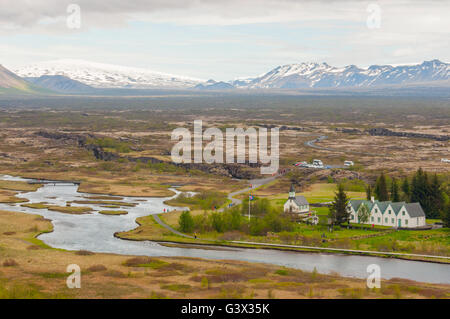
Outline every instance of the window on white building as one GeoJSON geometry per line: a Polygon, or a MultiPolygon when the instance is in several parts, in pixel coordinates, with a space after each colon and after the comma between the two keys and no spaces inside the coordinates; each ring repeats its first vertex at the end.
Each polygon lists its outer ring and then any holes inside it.
{"type": "Polygon", "coordinates": [[[405,222],[406,226],[408,224],[408,220],[406,218],[405,222]]]}

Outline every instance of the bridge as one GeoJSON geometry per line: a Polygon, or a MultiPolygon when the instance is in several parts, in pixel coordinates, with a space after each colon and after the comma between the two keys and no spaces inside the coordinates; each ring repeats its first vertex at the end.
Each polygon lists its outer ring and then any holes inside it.
{"type": "Polygon", "coordinates": [[[80,185],[81,183],[81,181],[66,180],[44,180],[34,179],[36,180],[32,180],[28,181],[28,184],[43,184],[56,186],[57,185],[62,185],[66,184],[67,186],[72,185],[80,185]]]}

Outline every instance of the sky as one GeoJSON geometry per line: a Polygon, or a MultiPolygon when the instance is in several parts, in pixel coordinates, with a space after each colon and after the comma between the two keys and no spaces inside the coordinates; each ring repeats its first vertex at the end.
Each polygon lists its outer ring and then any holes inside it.
{"type": "Polygon", "coordinates": [[[450,62],[450,0],[377,0],[373,1],[335,0],[230,0],[226,1],[204,0],[102,0],[0,0],[0,63],[11,69],[43,61],[62,59],[77,59],[142,68],[156,71],[205,79],[226,80],[263,74],[280,65],[307,62],[324,62],[338,67],[353,64],[363,68],[375,64],[411,64],[436,59],[446,62],[450,62]]]}

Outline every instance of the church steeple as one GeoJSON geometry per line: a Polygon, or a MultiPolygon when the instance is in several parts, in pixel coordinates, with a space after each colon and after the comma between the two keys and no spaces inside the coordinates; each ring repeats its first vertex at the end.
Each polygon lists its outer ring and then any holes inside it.
{"type": "Polygon", "coordinates": [[[289,193],[289,199],[294,199],[295,197],[295,190],[294,185],[292,182],[291,187],[289,193]]]}

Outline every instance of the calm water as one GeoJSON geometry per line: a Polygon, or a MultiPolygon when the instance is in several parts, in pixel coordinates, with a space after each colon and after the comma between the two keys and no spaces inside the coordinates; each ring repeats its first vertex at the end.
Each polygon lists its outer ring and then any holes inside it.
{"type": "MultiPolygon", "coordinates": [[[[95,252],[113,253],[129,255],[197,257],[211,259],[227,259],[275,264],[310,271],[316,268],[318,272],[323,273],[337,272],[341,275],[362,278],[366,278],[368,274],[366,270],[369,264],[378,264],[381,268],[381,276],[387,279],[395,277],[425,282],[442,283],[450,284],[450,265],[372,257],[314,253],[302,253],[262,249],[228,248],[224,250],[188,248],[166,247],[150,241],[137,242],[118,239],[113,236],[114,232],[130,230],[138,226],[134,220],[138,217],[163,212],[163,209],[176,209],[167,205],[162,202],[170,198],[123,197],[123,202],[136,203],[136,207],[128,207],[120,208],[128,211],[128,215],[114,216],[101,215],[97,211],[106,209],[93,204],[86,205],[96,210],[93,214],[75,215],[55,212],[44,209],[34,209],[22,207],[18,204],[0,204],[0,209],[41,215],[52,220],[55,229],[52,233],[42,234],[39,238],[52,247],[70,250],[87,250],[95,252]]],[[[88,199],[89,196],[96,196],[96,194],[81,193],[77,192],[78,186],[70,184],[64,185],[45,185],[34,192],[22,193],[16,196],[28,199],[30,203],[45,202],[65,207],[67,201],[88,199]]],[[[7,176],[0,177],[1,179],[26,181],[22,178],[7,176]]],[[[81,204],[72,204],[72,206],[85,206],[81,204]]]]}

